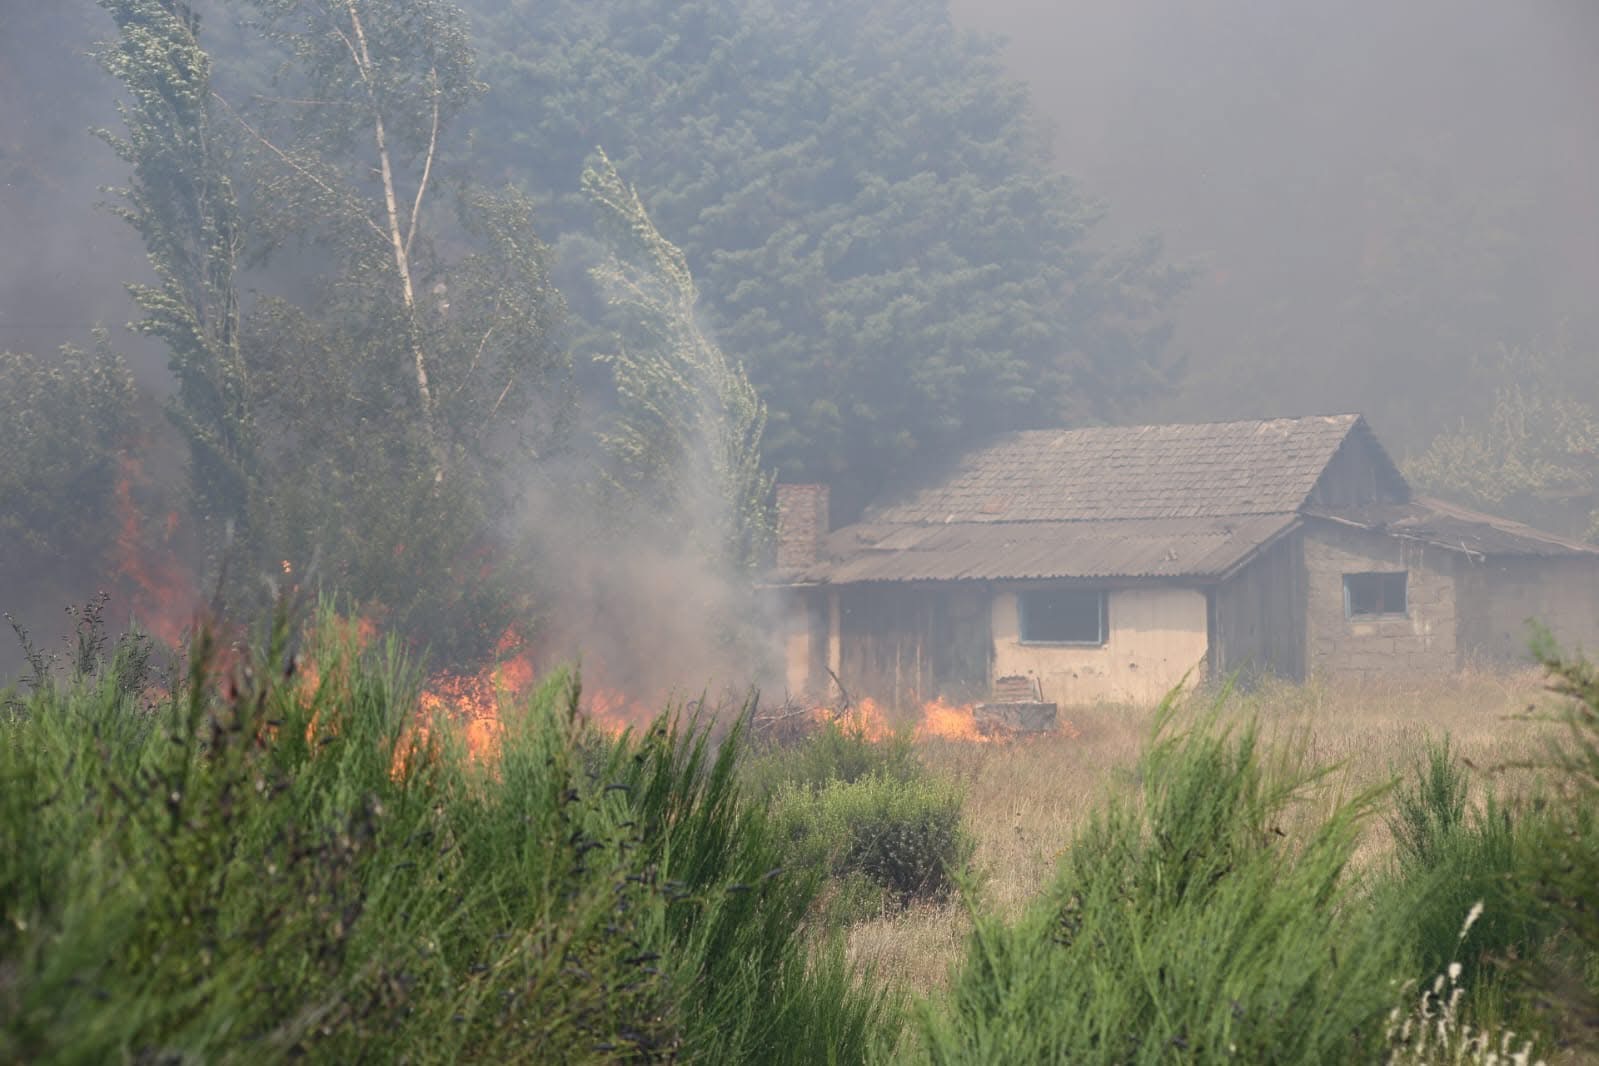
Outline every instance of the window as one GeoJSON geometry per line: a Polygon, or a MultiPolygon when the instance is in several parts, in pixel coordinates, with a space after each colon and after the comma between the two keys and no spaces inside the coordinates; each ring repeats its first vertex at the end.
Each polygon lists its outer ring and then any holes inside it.
{"type": "Polygon", "coordinates": [[[1351,619],[1378,616],[1405,616],[1408,612],[1408,572],[1396,572],[1353,573],[1344,575],[1344,585],[1346,616],[1351,619]]]}
{"type": "Polygon", "coordinates": [[[1020,640],[1025,643],[1047,643],[1103,645],[1106,638],[1106,593],[1102,590],[1064,589],[1023,590],[1018,599],[1020,640]]]}

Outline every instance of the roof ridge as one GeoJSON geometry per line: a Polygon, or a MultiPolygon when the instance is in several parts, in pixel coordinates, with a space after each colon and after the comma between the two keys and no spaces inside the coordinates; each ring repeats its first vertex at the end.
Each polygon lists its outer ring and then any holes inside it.
{"type": "Polygon", "coordinates": [[[948,526],[981,526],[988,527],[1124,523],[1133,524],[1165,521],[1214,520],[1236,519],[1243,520],[1311,513],[1304,506],[1297,508],[1273,508],[1256,511],[1231,511],[1200,515],[1164,515],[1000,518],[981,519],[958,517],[949,517],[942,519],[886,519],[879,517],[867,516],[839,527],[832,532],[876,525],[891,526],[897,528],[936,528],[948,526]]]}
{"type": "MultiPolygon", "coordinates": [[[[1257,425],[1271,423],[1349,420],[1350,424],[1365,420],[1362,412],[1345,411],[1308,414],[1274,416],[1254,418],[1120,424],[1111,423],[1092,425],[1022,428],[1005,431],[997,435],[994,440],[1026,434],[1049,434],[1053,433],[1130,431],[1150,429],[1196,428],[1230,426],[1257,425]]],[[[980,451],[989,445],[984,444],[974,447],[973,451],[980,451]]]]}

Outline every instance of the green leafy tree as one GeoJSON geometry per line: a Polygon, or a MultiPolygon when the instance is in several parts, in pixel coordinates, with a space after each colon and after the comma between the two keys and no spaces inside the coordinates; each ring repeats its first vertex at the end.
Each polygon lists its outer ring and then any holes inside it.
{"type": "Polygon", "coordinates": [[[594,272],[595,278],[624,322],[617,351],[606,357],[615,371],[619,408],[613,429],[602,438],[616,465],[611,480],[628,505],[626,512],[683,526],[680,532],[709,559],[749,570],[761,564],[773,529],[770,511],[771,478],[761,467],[761,441],[767,411],[741,367],[706,336],[697,319],[699,294],[683,253],[655,229],[634,188],[624,183],[603,151],[597,164],[584,172],[583,185],[611,247],[611,258],[594,272]]]}
{"type": "Polygon", "coordinates": [[[1102,213],[1054,170],[1023,91],[1002,77],[996,43],[957,33],[942,0],[899,0],[724,3],[719,0],[517,0],[471,4],[490,93],[478,114],[475,159],[498,174],[526,182],[550,203],[547,231],[563,234],[573,261],[591,261],[583,202],[568,192],[596,142],[646,191],[650,216],[677,240],[701,288],[703,315],[720,342],[741,356],[770,411],[767,457],[785,476],[828,478],[845,508],[914,464],[937,459],[993,430],[1063,417],[1103,417],[1164,382],[1165,308],[1182,281],[1150,246],[1111,256],[1091,250],[1087,237],[1102,213]]]}
{"type": "Polygon", "coordinates": [[[240,306],[236,278],[245,244],[226,140],[217,132],[209,57],[197,41],[198,18],[183,0],[100,0],[116,25],[118,37],[100,51],[101,62],[129,95],[119,109],[127,133],[99,132],[132,171],[116,212],[140,234],[159,283],[128,286],[144,316],[135,328],[164,342],[178,388],[168,413],[188,443],[194,504],[213,551],[219,549],[228,529],[246,531],[259,481],[257,438],[251,384],[241,353],[240,306]]]}
{"type": "Polygon", "coordinates": [[[1573,531],[1599,543],[1599,407],[1583,402],[1574,392],[1560,387],[1549,356],[1518,349],[1504,352],[1489,418],[1484,422],[1440,434],[1422,455],[1407,465],[1407,475],[1429,491],[1482,508],[1514,514],[1530,521],[1573,531]]]}
{"type": "Polygon", "coordinates": [[[456,116],[479,90],[460,13],[447,3],[254,2],[240,57],[246,82],[276,48],[282,61],[276,85],[236,107],[214,88],[196,17],[177,0],[106,0],[120,32],[104,59],[133,98],[124,111],[129,136],[110,139],[134,170],[124,214],[144,238],[163,285],[134,291],[148,317],[142,327],[166,340],[180,384],[177,414],[192,443],[194,480],[203,516],[236,521],[252,535],[233,544],[232,603],[247,609],[264,587],[259,576],[321,560],[319,576],[455,659],[483,651],[524,605],[509,590],[527,585],[490,564],[503,555],[499,523],[516,504],[514,485],[557,438],[568,408],[566,356],[554,339],[563,304],[547,278],[547,251],[532,229],[532,203],[514,189],[496,194],[447,177],[444,159],[456,116]],[[258,293],[244,309],[237,294],[245,276],[258,293]]]}
{"type": "Polygon", "coordinates": [[[264,31],[292,57],[290,82],[306,91],[276,114],[285,141],[244,122],[272,168],[261,197],[278,234],[311,232],[352,269],[385,278],[402,310],[396,323],[406,344],[420,429],[435,454],[437,480],[443,478],[449,457],[440,437],[436,373],[421,321],[423,267],[417,242],[429,196],[438,190],[435,172],[441,141],[462,109],[482,89],[473,77],[474,59],[459,9],[437,0],[254,0],[264,31]]]}
{"type": "Polygon", "coordinates": [[[256,164],[257,225],[267,250],[304,246],[327,264],[311,299],[264,298],[249,319],[246,358],[263,382],[265,416],[275,428],[272,505],[277,538],[289,557],[319,553],[337,585],[388,609],[392,623],[426,634],[450,657],[483,651],[524,605],[506,590],[525,587],[497,534],[529,465],[556,445],[568,409],[567,356],[555,339],[563,304],[548,278],[548,252],[533,229],[531,200],[515,190],[489,192],[464,181],[446,162],[461,111],[480,90],[461,12],[447,3],[257,0],[261,30],[289,57],[273,97],[237,117],[256,164]]]}
{"type": "Polygon", "coordinates": [[[14,596],[21,590],[35,590],[40,579],[61,578],[63,562],[104,561],[115,540],[117,526],[113,504],[119,452],[129,444],[134,427],[135,392],[131,375],[102,335],[92,352],[68,347],[50,359],[0,350],[0,425],[5,427],[0,436],[0,583],[14,596]]]}

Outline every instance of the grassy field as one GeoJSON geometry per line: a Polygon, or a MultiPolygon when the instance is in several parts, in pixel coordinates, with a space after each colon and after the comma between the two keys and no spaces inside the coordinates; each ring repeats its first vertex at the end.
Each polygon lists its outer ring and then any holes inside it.
{"type": "MultiPolygon", "coordinates": [[[[1303,745],[1311,762],[1338,767],[1322,791],[1323,807],[1407,772],[1425,758],[1428,742],[1447,737],[1457,755],[1502,787],[1514,790],[1529,782],[1532,775],[1511,765],[1538,756],[1552,726],[1541,719],[1559,706],[1539,669],[1513,674],[1474,672],[1451,678],[1407,682],[1275,684],[1227,697],[1227,713],[1243,718],[1258,713],[1272,745],[1303,745]]],[[[1068,715],[1072,730],[1010,743],[976,744],[935,740],[918,743],[917,754],[929,768],[964,785],[966,822],[976,836],[975,885],[985,906],[1013,916],[1039,896],[1049,884],[1084,815],[1109,794],[1131,795],[1137,761],[1150,732],[1155,708],[1108,705],[1074,710],[1068,715]]],[[[956,899],[858,923],[848,933],[851,957],[884,979],[921,993],[944,987],[971,927],[967,905],[956,899]]],[[[1384,819],[1368,820],[1356,856],[1360,866],[1380,862],[1391,848],[1384,819]]]]}
{"type": "Polygon", "coordinates": [[[39,660],[30,679],[0,696],[0,1061],[819,1062],[972,1065],[994,1062],[1386,1064],[1576,1062],[1598,1039],[1599,672],[1563,663],[1567,699],[1551,696],[1542,675],[1473,675],[1416,685],[1285,686],[1196,695],[1165,707],[1077,710],[1059,734],[1009,742],[920,741],[818,722],[794,737],[763,730],[754,705],[714,722],[678,707],[641,731],[618,736],[593,724],[577,677],[557,672],[485,723],[421,717],[420,674],[398,653],[326,609],[301,628],[284,611],[252,640],[197,639],[186,679],[152,673],[145,643],[89,637],[59,670],[39,660]],[[1554,758],[1563,766],[1540,779],[1517,764],[1554,758]],[[1534,720],[1564,708],[1566,726],[1534,720]]]}

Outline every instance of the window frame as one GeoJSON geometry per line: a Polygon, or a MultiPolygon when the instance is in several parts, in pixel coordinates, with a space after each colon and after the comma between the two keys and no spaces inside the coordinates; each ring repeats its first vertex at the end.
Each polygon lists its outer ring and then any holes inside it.
{"type": "MultiPolygon", "coordinates": [[[[1345,619],[1352,622],[1371,620],[1409,618],[1409,570],[1392,571],[1369,571],[1347,572],[1342,575],[1345,619]],[[1403,608],[1399,611],[1383,610],[1372,612],[1356,612],[1355,607],[1355,597],[1351,585],[1352,580],[1369,579],[1386,582],[1398,577],[1402,583],[1403,608]]],[[[1377,588],[1380,605],[1384,607],[1388,605],[1387,588],[1380,584],[1377,588]]]]}
{"type": "Polygon", "coordinates": [[[1084,588],[1068,586],[1057,586],[1017,590],[1018,643],[1027,646],[1097,648],[1106,646],[1110,635],[1109,606],[1109,590],[1104,588],[1084,588]],[[1095,596],[1098,607],[1098,640],[1058,640],[1033,638],[1028,636],[1029,622],[1028,598],[1046,595],[1074,595],[1095,596]]]}

